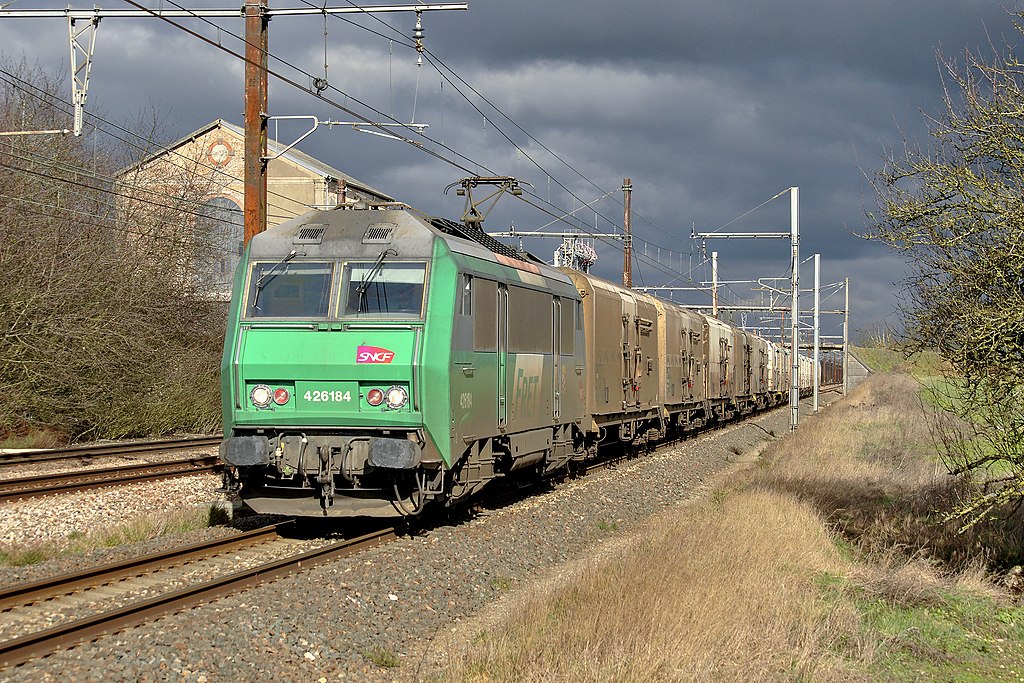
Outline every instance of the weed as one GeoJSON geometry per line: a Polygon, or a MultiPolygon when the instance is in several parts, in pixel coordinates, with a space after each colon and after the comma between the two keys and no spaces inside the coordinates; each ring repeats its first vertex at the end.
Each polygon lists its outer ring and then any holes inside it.
{"type": "Polygon", "coordinates": [[[378,647],[363,653],[363,658],[381,668],[392,668],[399,667],[401,663],[400,659],[393,653],[386,649],[378,647]]]}
{"type": "Polygon", "coordinates": [[[618,523],[613,521],[611,522],[604,520],[599,520],[596,524],[598,530],[605,532],[617,531],[619,527],[618,528],[618,523]]]}
{"type": "Polygon", "coordinates": [[[0,566],[24,566],[37,564],[50,559],[50,555],[40,548],[30,548],[19,550],[0,551],[0,566]]]}
{"type": "Polygon", "coordinates": [[[508,591],[511,587],[511,579],[504,576],[497,576],[491,578],[489,582],[492,588],[499,591],[508,591]]]}
{"type": "Polygon", "coordinates": [[[725,502],[729,492],[723,488],[715,488],[710,494],[710,501],[714,506],[721,507],[725,502]]]}
{"type": "Polygon", "coordinates": [[[61,432],[48,428],[34,428],[28,427],[18,430],[14,430],[0,438],[0,449],[43,449],[60,447],[67,444],[67,436],[61,432]]]}

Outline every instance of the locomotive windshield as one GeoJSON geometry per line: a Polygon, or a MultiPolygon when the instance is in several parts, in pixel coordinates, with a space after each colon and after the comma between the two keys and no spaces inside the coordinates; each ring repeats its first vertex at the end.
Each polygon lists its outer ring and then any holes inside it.
{"type": "Polygon", "coordinates": [[[344,265],[344,316],[399,317],[421,317],[422,311],[426,267],[424,263],[392,262],[378,262],[351,262],[344,265]]]}
{"type": "Polygon", "coordinates": [[[333,271],[333,265],[329,263],[291,262],[255,263],[251,272],[246,316],[252,318],[269,318],[294,317],[309,318],[328,317],[333,271]]]}

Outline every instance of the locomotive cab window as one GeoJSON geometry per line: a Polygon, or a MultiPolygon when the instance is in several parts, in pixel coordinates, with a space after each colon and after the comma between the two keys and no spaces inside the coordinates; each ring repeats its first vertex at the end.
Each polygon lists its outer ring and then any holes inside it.
{"type": "Polygon", "coordinates": [[[463,284],[461,298],[461,315],[472,316],[473,312],[473,275],[463,274],[463,284]]]}
{"type": "Polygon", "coordinates": [[[319,318],[328,317],[333,271],[333,265],[329,263],[284,262],[259,262],[253,264],[250,276],[246,312],[246,318],[319,318]]]}
{"type": "Polygon", "coordinates": [[[355,317],[365,316],[382,318],[399,317],[406,318],[413,317],[418,318],[422,315],[426,270],[426,264],[403,262],[351,262],[344,265],[343,315],[355,317]]]}

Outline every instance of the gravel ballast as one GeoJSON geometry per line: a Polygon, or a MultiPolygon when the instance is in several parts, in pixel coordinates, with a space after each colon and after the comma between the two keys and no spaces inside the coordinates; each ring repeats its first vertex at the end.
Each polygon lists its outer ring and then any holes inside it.
{"type": "Polygon", "coordinates": [[[420,680],[436,656],[435,638],[457,629],[459,624],[508,591],[529,583],[533,577],[569,561],[584,561],[605,542],[633,531],[652,515],[693,497],[711,477],[775,434],[787,433],[789,412],[784,408],[558,486],[553,490],[478,516],[465,522],[444,526],[264,585],[25,665],[0,671],[0,681],[257,681],[420,680]]]}

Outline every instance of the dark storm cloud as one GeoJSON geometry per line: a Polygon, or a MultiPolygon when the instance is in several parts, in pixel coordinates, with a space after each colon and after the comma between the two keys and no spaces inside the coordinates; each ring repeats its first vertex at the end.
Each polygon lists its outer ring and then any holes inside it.
{"type": "Polygon", "coordinates": [[[543,0],[475,3],[469,15],[430,16],[430,32],[445,38],[444,55],[453,52],[449,45],[496,66],[545,59],[594,63],[602,60],[645,63],[716,64],[764,75],[781,64],[796,63],[854,67],[861,71],[914,82],[933,67],[932,52],[939,45],[958,52],[963,46],[980,47],[990,42],[983,25],[987,24],[997,45],[1009,26],[1004,8],[1014,9],[1014,3],[997,3],[986,0],[881,0],[825,2],[818,0],[788,0],[784,2],[754,2],[650,0],[628,4],[613,2],[550,2],[543,0]],[[492,30],[481,31],[475,19],[483,15],[492,30]]]}
{"type": "MultiPolygon", "coordinates": [[[[633,178],[639,280],[649,285],[685,280],[652,262],[655,257],[687,270],[701,261],[701,245],[689,239],[690,229],[788,230],[788,196],[753,209],[787,186],[801,187],[802,255],[822,253],[824,283],[852,277],[854,328],[890,318],[904,268],[898,258],[857,236],[874,201],[865,177],[878,167],[887,148],[900,146],[901,134],[927,141],[919,109],[935,113],[942,105],[937,50],[954,58],[967,49],[987,52],[1019,39],[1008,13],[1021,5],[984,0],[824,1],[745,2],[654,0],[632,3],[565,0],[471,0],[470,11],[425,14],[426,46],[523,127],[573,166],[574,172],[471,96],[494,120],[488,124],[426,65],[417,79],[412,51],[337,20],[328,21],[330,83],[401,120],[409,120],[416,92],[416,120],[429,123],[428,134],[472,159],[457,162],[475,171],[514,174],[533,184],[535,193],[568,211],[633,178]],[[493,126],[494,121],[524,150],[517,152],[493,126]],[[559,188],[559,182],[573,190],[579,201],[559,188]]],[[[170,141],[218,117],[241,123],[242,63],[158,20],[101,21],[88,110],[128,122],[149,106],[160,112],[170,141]]],[[[340,129],[318,131],[302,149],[426,211],[458,217],[461,201],[442,193],[444,186],[467,173],[405,144],[340,129]]],[[[272,67],[302,83],[324,71],[324,22],[316,18],[273,20],[270,35],[272,67]]],[[[67,61],[67,37],[61,20],[0,20],[0,48],[7,56],[25,54],[52,69],[67,61]]],[[[789,265],[787,242],[708,241],[706,250],[719,250],[723,277],[731,279],[784,275],[789,265]]],[[[348,120],[350,115],[272,81],[270,113],[348,120]]],[[[504,200],[488,220],[490,230],[536,228],[552,217],[513,200],[504,200]]],[[[237,51],[241,20],[218,20],[221,30],[194,20],[187,25],[237,51]]],[[[616,246],[599,245],[599,274],[616,280],[622,257],[616,246]]],[[[607,198],[596,205],[599,231],[621,223],[621,207],[607,198]]],[[[384,15],[387,23],[411,35],[412,15],[384,15]]],[[[527,241],[527,247],[548,259],[556,243],[527,241]]],[[[386,34],[389,28],[366,16],[356,22],[386,34]]],[[[11,9],[43,7],[43,3],[20,0],[11,9]]],[[[336,91],[329,98],[365,112],[336,91]]],[[[595,214],[588,209],[577,214],[592,227],[595,214]]],[[[804,285],[813,281],[808,263],[801,272],[804,285]]],[[[298,135],[294,123],[280,137],[298,135]]],[[[705,265],[688,274],[704,278],[705,265]]],[[[452,152],[425,143],[454,160],[452,152]]]]}

